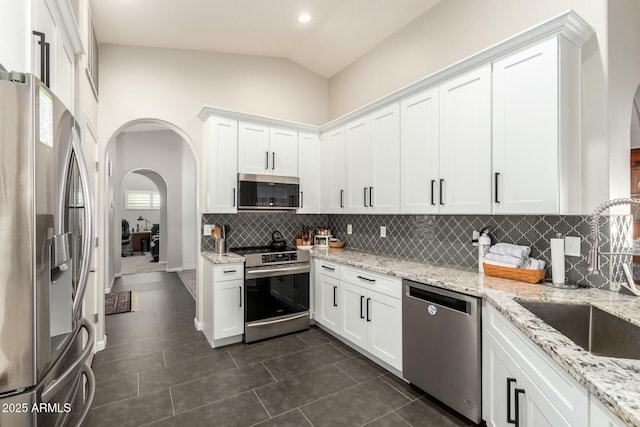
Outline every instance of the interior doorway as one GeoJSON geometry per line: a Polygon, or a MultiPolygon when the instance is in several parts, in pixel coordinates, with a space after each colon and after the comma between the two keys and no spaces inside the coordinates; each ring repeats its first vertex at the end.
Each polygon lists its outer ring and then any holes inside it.
{"type": "Polygon", "coordinates": [[[165,179],[156,171],[147,169],[138,169],[132,171],[124,177],[121,186],[121,199],[120,222],[122,226],[121,259],[121,275],[159,271],[166,271],[166,249],[162,243],[166,240],[167,214],[167,187],[165,179]]]}
{"type": "MultiPolygon", "coordinates": [[[[640,198],[640,85],[633,98],[631,108],[630,145],[631,146],[630,159],[630,197],[635,198],[640,198]]],[[[636,208],[634,214],[633,223],[633,276],[635,284],[640,284],[640,208],[636,208]]]]}

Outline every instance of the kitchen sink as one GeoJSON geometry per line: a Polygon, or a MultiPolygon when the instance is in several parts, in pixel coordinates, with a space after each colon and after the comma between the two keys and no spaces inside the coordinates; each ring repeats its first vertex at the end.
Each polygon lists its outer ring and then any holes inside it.
{"type": "Polygon", "coordinates": [[[640,327],[591,305],[583,304],[572,304],[515,300],[521,305],[548,324],[569,338],[579,346],[595,355],[601,356],[633,359],[640,360],[640,327]]]}

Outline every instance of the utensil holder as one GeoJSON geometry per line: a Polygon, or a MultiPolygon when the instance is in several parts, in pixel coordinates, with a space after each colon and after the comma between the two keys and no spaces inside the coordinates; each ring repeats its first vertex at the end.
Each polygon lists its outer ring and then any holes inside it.
{"type": "Polygon", "coordinates": [[[224,239],[214,239],[214,252],[217,254],[222,254],[226,252],[226,240],[224,239]]]}

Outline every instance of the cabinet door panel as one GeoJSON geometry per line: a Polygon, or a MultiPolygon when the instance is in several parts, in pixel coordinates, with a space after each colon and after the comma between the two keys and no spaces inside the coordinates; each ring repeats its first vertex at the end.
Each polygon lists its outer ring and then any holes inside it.
{"type": "Polygon", "coordinates": [[[520,371],[515,363],[508,355],[491,334],[485,334],[483,337],[483,378],[482,382],[483,386],[483,417],[489,427],[508,426],[507,419],[515,417],[514,410],[514,394],[515,390],[518,386],[517,382],[512,382],[509,386],[508,379],[517,379],[517,375],[520,371]],[[506,403],[511,402],[510,408],[506,403]]]}
{"type": "Polygon", "coordinates": [[[239,122],[238,139],[238,170],[240,173],[259,174],[268,174],[271,169],[271,155],[269,143],[269,127],[243,122],[239,122]]]}
{"type": "Polygon", "coordinates": [[[491,67],[488,65],[444,83],[440,88],[440,178],[442,182],[443,199],[439,212],[457,214],[491,213],[491,67]]]}
{"type": "Polygon", "coordinates": [[[243,298],[243,280],[232,280],[230,281],[218,282],[214,284],[214,339],[220,339],[243,334],[244,333],[243,308],[244,303],[243,298]]]}
{"type": "Polygon", "coordinates": [[[270,169],[269,173],[280,176],[298,176],[298,136],[297,131],[286,130],[271,128],[269,144],[270,148],[270,169]]]}
{"type": "Polygon", "coordinates": [[[304,214],[315,214],[320,213],[320,193],[319,170],[320,170],[319,145],[318,134],[299,133],[298,138],[298,169],[300,180],[300,209],[296,212],[304,214]]]}
{"type": "Polygon", "coordinates": [[[493,74],[493,158],[494,180],[497,178],[497,200],[494,181],[493,208],[495,213],[540,213],[557,214],[559,207],[559,169],[558,53],[558,38],[553,38],[494,63],[493,74]]]}
{"type": "Polygon", "coordinates": [[[395,103],[372,114],[371,118],[370,157],[370,196],[369,204],[375,213],[400,213],[400,112],[398,103],[395,103]]]}
{"type": "Polygon", "coordinates": [[[237,196],[236,192],[237,180],[237,163],[233,160],[238,158],[238,122],[233,120],[211,117],[205,123],[205,138],[204,142],[206,159],[205,176],[206,185],[205,192],[205,212],[212,213],[237,213],[237,196]]]}
{"type": "Polygon", "coordinates": [[[369,211],[369,200],[370,174],[369,160],[370,156],[370,127],[369,116],[347,124],[346,129],[346,163],[347,181],[346,208],[348,213],[364,213],[369,211]]]}
{"type": "Polygon", "coordinates": [[[402,370],[402,301],[370,290],[367,297],[368,301],[368,319],[370,319],[368,331],[368,351],[372,354],[400,371],[402,370]]]}
{"type": "Polygon", "coordinates": [[[322,325],[339,334],[340,328],[340,313],[339,311],[341,303],[340,296],[340,284],[339,280],[319,274],[320,280],[318,284],[320,287],[320,293],[319,306],[316,307],[318,319],[317,319],[322,325]]]}
{"type": "Polygon", "coordinates": [[[323,196],[323,206],[325,213],[344,213],[346,200],[345,198],[346,186],[346,149],[345,128],[338,128],[327,133],[321,143],[322,154],[321,189],[323,196]]]}
{"type": "Polygon", "coordinates": [[[366,289],[345,282],[341,282],[340,293],[340,300],[341,304],[340,311],[340,335],[344,338],[364,349],[367,349],[367,335],[368,325],[366,319],[366,289]]]}
{"type": "Polygon", "coordinates": [[[438,211],[438,202],[437,185],[439,177],[439,88],[433,88],[402,101],[401,106],[401,213],[434,213],[438,211]]]}

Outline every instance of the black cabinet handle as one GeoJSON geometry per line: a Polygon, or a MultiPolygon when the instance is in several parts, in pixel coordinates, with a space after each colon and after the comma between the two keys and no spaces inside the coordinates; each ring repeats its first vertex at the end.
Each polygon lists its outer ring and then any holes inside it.
{"type": "Polygon", "coordinates": [[[495,203],[500,203],[498,193],[498,186],[499,188],[498,179],[500,175],[500,173],[499,172],[495,172],[494,177],[494,189],[495,203]]]}
{"type": "Polygon", "coordinates": [[[520,419],[519,415],[520,409],[519,411],[520,398],[520,394],[524,395],[526,390],[517,388],[515,390],[515,427],[519,427],[520,423],[520,419]]]}
{"type": "Polygon", "coordinates": [[[515,418],[511,417],[511,385],[515,383],[517,379],[513,378],[507,378],[507,423],[511,424],[515,424],[516,420],[515,418]]]}
{"type": "Polygon", "coordinates": [[[235,207],[236,205],[236,188],[233,188],[233,202],[232,207],[235,207]]]}
{"type": "Polygon", "coordinates": [[[373,199],[372,195],[373,187],[369,187],[369,205],[370,207],[374,207],[373,203],[373,199]]]}
{"type": "Polygon", "coordinates": [[[303,208],[304,202],[303,195],[303,191],[301,191],[300,194],[300,208],[303,208]]]}
{"type": "Polygon", "coordinates": [[[364,201],[364,207],[368,207],[367,202],[367,187],[364,187],[364,197],[363,195],[364,201]]]}
{"type": "Polygon", "coordinates": [[[272,152],[272,170],[276,169],[275,168],[275,152],[272,152]]]}
{"type": "Polygon", "coordinates": [[[375,279],[371,279],[363,276],[358,275],[357,278],[363,280],[373,283],[377,282],[376,281],[375,279]]]}
{"type": "Polygon", "coordinates": [[[369,302],[371,299],[372,298],[367,298],[366,301],[366,321],[369,322],[371,321],[370,314],[370,309],[369,302]]]}
{"type": "Polygon", "coordinates": [[[323,265],[321,267],[330,271],[335,271],[335,268],[330,267],[323,265]]]}
{"type": "Polygon", "coordinates": [[[46,34],[38,31],[33,31],[32,33],[39,38],[38,44],[40,45],[40,79],[48,88],[50,85],[50,44],[46,40],[46,34]]]}
{"type": "Polygon", "coordinates": [[[344,191],[342,188],[340,191],[340,207],[343,208],[344,208],[344,191]]]}
{"type": "Polygon", "coordinates": [[[268,157],[269,152],[267,150],[265,153],[265,169],[269,170],[269,155],[268,157]]]}
{"type": "Polygon", "coordinates": [[[365,318],[363,310],[364,296],[360,296],[360,318],[363,319],[365,318]]]}
{"type": "Polygon", "coordinates": [[[225,274],[236,273],[237,270],[233,269],[235,270],[224,270],[223,273],[225,274]]]}
{"type": "Polygon", "coordinates": [[[243,287],[239,286],[239,307],[242,307],[242,288],[243,287]]]}
{"type": "Polygon", "coordinates": [[[443,198],[443,189],[444,179],[440,179],[439,182],[439,198],[440,202],[439,203],[440,205],[444,205],[443,198]]]}
{"type": "Polygon", "coordinates": [[[339,306],[337,305],[336,296],[337,288],[338,287],[334,286],[333,293],[333,306],[335,307],[339,306]]]}
{"type": "Polygon", "coordinates": [[[434,206],[436,205],[434,199],[434,192],[435,194],[434,186],[436,182],[436,180],[431,180],[431,205],[434,206]]]}

